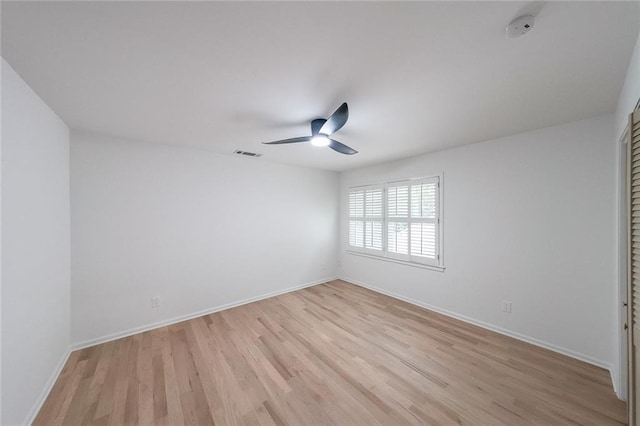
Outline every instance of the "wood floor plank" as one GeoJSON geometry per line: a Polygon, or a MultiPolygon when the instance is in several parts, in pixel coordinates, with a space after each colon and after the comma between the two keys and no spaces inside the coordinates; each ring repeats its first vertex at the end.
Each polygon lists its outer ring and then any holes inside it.
{"type": "Polygon", "coordinates": [[[66,396],[65,389],[67,382],[71,380],[75,371],[80,354],[80,351],[76,351],[71,353],[57,380],[54,384],[50,393],[40,410],[35,421],[40,417],[46,419],[51,419],[55,417],[57,411],[60,407],[62,399],[66,396]]]}
{"type": "Polygon", "coordinates": [[[380,424],[385,425],[415,424],[530,425],[580,424],[617,425],[626,423],[625,404],[614,396],[608,371],[532,345],[406,303],[338,280],[73,352],[33,425],[216,425],[380,424]]]}

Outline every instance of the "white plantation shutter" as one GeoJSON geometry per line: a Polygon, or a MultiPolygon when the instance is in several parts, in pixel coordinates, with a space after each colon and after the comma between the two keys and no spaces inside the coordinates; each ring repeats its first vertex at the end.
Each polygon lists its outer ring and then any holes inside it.
{"type": "Polygon", "coordinates": [[[364,231],[365,239],[364,249],[380,251],[383,249],[382,232],[383,226],[383,198],[384,188],[381,187],[366,189],[365,192],[365,233],[364,231]]]}
{"type": "Polygon", "coordinates": [[[364,225],[363,221],[350,221],[349,242],[350,246],[357,247],[364,247],[364,225]]]}
{"type": "Polygon", "coordinates": [[[350,217],[361,218],[364,216],[364,190],[359,190],[357,191],[351,191],[349,195],[350,217]]]}
{"type": "Polygon", "coordinates": [[[433,265],[439,265],[439,231],[439,178],[435,177],[421,180],[397,182],[388,184],[387,193],[387,204],[388,208],[387,225],[388,252],[389,256],[405,260],[433,265]]]}
{"type": "Polygon", "coordinates": [[[409,226],[408,222],[392,221],[387,222],[388,240],[388,252],[397,256],[393,257],[402,257],[402,255],[408,256],[409,250],[409,226]]]}
{"type": "Polygon", "coordinates": [[[349,192],[349,246],[360,248],[364,247],[364,190],[353,190],[349,192]]]}
{"type": "Polygon", "coordinates": [[[402,259],[409,260],[409,184],[395,184],[388,186],[387,191],[388,220],[387,224],[388,252],[391,257],[396,257],[402,259]]]}
{"type": "Polygon", "coordinates": [[[441,267],[440,242],[440,177],[422,179],[402,181],[375,186],[351,188],[349,192],[349,245],[351,250],[367,252],[380,256],[441,267]]]}
{"type": "Polygon", "coordinates": [[[407,184],[402,186],[388,186],[388,217],[407,217],[409,209],[409,200],[408,196],[409,192],[409,188],[407,184]]]}
{"type": "Polygon", "coordinates": [[[384,209],[383,201],[384,189],[382,186],[353,189],[349,191],[349,244],[352,248],[381,252],[383,249],[383,231],[384,209]]]}
{"type": "Polygon", "coordinates": [[[365,248],[377,250],[382,250],[382,221],[366,221],[365,224],[365,248]]]}
{"type": "Polygon", "coordinates": [[[430,264],[437,264],[438,258],[438,225],[438,206],[437,206],[439,183],[437,178],[432,178],[416,183],[412,183],[410,192],[411,216],[412,221],[410,229],[410,255],[430,264]]]}
{"type": "Polygon", "coordinates": [[[429,259],[437,259],[436,240],[436,223],[411,223],[411,255],[422,257],[429,259]]]}

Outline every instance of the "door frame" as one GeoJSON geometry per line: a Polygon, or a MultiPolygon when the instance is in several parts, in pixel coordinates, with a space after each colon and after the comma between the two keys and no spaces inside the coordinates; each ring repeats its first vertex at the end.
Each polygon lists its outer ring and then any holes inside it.
{"type": "MultiPolygon", "coordinates": [[[[618,242],[617,246],[618,254],[618,287],[617,310],[619,317],[618,328],[619,348],[619,370],[616,389],[619,398],[627,401],[627,421],[629,425],[635,424],[639,421],[636,404],[636,394],[639,390],[633,383],[636,368],[635,361],[634,337],[632,324],[633,318],[633,298],[631,280],[631,238],[630,233],[632,228],[631,219],[631,154],[632,146],[630,139],[632,121],[630,117],[617,143],[618,151],[618,242]]],[[[640,109],[640,98],[635,106],[630,114],[633,114],[640,109]]]]}

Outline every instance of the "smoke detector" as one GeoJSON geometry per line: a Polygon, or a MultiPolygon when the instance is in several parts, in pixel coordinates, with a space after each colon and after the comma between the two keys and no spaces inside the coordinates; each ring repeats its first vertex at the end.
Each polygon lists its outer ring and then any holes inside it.
{"type": "Polygon", "coordinates": [[[524,15],[519,17],[514,20],[507,26],[506,31],[506,38],[516,38],[520,37],[528,32],[533,28],[535,21],[535,17],[532,15],[524,15]]]}

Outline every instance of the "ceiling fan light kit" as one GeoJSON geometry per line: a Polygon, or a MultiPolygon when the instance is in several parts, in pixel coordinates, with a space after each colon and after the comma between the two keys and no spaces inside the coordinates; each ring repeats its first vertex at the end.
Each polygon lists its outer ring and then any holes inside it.
{"type": "Polygon", "coordinates": [[[346,155],[352,155],[357,153],[357,151],[329,137],[342,128],[345,124],[349,115],[347,103],[343,103],[328,119],[315,119],[310,122],[311,130],[311,136],[301,137],[262,143],[270,145],[309,142],[314,146],[323,147],[327,146],[337,152],[346,155]]]}
{"type": "Polygon", "coordinates": [[[311,144],[315,146],[322,147],[328,146],[330,143],[330,139],[325,135],[316,135],[318,136],[314,136],[311,140],[311,144]]]}

